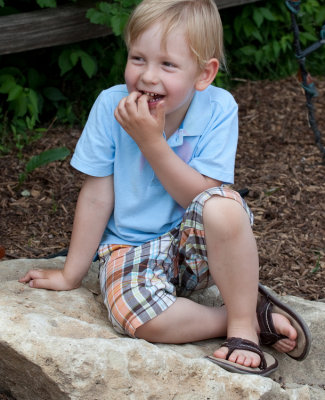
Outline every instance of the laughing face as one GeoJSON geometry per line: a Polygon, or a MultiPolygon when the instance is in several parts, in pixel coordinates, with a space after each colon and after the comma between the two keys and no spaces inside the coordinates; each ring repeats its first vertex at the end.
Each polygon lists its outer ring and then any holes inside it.
{"type": "Polygon", "coordinates": [[[166,118],[165,130],[176,130],[184,118],[195,92],[195,86],[200,73],[197,63],[189,48],[184,31],[180,28],[175,29],[168,34],[165,46],[162,42],[162,26],[159,24],[151,27],[138,37],[138,39],[130,46],[125,73],[125,79],[129,93],[136,91],[148,97],[148,106],[151,112],[153,112],[158,103],[163,101],[165,110],[166,118]]]}

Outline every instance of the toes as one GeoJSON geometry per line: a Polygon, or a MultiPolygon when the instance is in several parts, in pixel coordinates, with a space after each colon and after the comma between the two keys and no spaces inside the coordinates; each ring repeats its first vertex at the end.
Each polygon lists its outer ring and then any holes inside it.
{"type": "Polygon", "coordinates": [[[297,332],[291,324],[286,326],[286,329],[284,329],[284,333],[281,333],[286,336],[292,341],[294,341],[297,337],[297,332]]]}
{"type": "Polygon", "coordinates": [[[295,347],[296,346],[296,342],[289,339],[282,339],[274,344],[274,346],[273,346],[277,351],[285,353],[292,351],[295,347]]]}
{"type": "Polygon", "coordinates": [[[219,348],[219,349],[215,351],[213,355],[217,358],[226,359],[228,353],[228,349],[226,347],[223,347],[219,348]]]}
{"type": "Polygon", "coordinates": [[[288,337],[291,341],[295,341],[297,337],[297,332],[290,322],[285,316],[281,314],[277,313],[273,314],[273,322],[278,333],[288,337]]]}
{"type": "MultiPolygon", "coordinates": [[[[253,367],[254,368],[259,366],[260,362],[260,357],[251,352],[241,351],[236,350],[229,356],[228,360],[231,362],[249,367],[253,367]]],[[[214,352],[214,356],[217,358],[226,359],[228,353],[228,349],[226,347],[222,347],[220,348],[214,352]]]]}
{"type": "Polygon", "coordinates": [[[260,364],[260,360],[258,359],[257,361],[255,358],[249,359],[251,358],[245,358],[243,365],[247,366],[248,367],[253,367],[253,368],[258,366],[260,364]]]}
{"type": "Polygon", "coordinates": [[[235,363],[249,367],[253,367],[254,368],[259,366],[260,362],[260,357],[252,353],[248,352],[242,352],[234,351],[229,358],[229,361],[235,362],[235,363]]]}
{"type": "Polygon", "coordinates": [[[238,363],[239,364],[243,365],[245,358],[242,354],[238,354],[235,350],[235,352],[233,352],[229,358],[229,361],[238,363]]]}

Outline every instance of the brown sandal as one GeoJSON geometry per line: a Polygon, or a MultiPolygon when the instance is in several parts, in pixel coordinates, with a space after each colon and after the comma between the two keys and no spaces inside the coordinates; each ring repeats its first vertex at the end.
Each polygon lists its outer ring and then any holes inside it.
{"type": "Polygon", "coordinates": [[[291,351],[286,354],[292,358],[300,361],[306,358],[310,350],[311,338],[311,334],[309,329],[304,320],[292,309],[278,299],[266,289],[263,285],[259,284],[259,289],[257,308],[257,316],[259,324],[261,330],[260,335],[260,344],[265,345],[272,345],[282,339],[287,337],[277,333],[274,326],[272,316],[272,312],[281,314],[288,318],[293,327],[296,329],[298,334],[296,347],[291,351]]]}
{"type": "Polygon", "coordinates": [[[227,347],[229,350],[225,359],[218,358],[213,356],[206,356],[210,361],[231,372],[243,374],[252,374],[264,376],[268,376],[278,368],[278,363],[276,359],[271,355],[262,351],[260,347],[255,343],[251,341],[241,338],[231,337],[224,342],[221,347],[227,347]],[[259,355],[261,359],[260,365],[257,368],[247,367],[234,362],[229,361],[229,357],[235,349],[251,351],[259,355]]]}

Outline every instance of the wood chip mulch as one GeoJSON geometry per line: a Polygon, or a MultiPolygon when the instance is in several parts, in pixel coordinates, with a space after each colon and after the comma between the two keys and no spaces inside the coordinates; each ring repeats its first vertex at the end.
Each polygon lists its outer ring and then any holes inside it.
{"type": "MultiPolygon", "coordinates": [[[[279,81],[243,82],[232,92],[239,104],[240,124],[240,135],[236,165],[236,189],[249,188],[249,193],[246,199],[255,216],[254,232],[256,236],[260,257],[260,280],[281,295],[289,294],[312,300],[325,300],[325,165],[322,161],[321,154],[315,143],[312,130],[308,127],[305,98],[302,89],[294,77],[279,81]]],[[[23,159],[19,160],[15,154],[0,158],[0,244],[6,253],[2,260],[21,258],[44,258],[68,247],[72,226],[75,203],[83,180],[82,175],[69,166],[70,157],[62,162],[56,162],[33,171],[22,185],[18,186],[18,176],[23,170],[26,159],[47,149],[66,145],[72,152],[80,133],[77,129],[57,128],[50,130],[24,151],[23,159]]],[[[317,122],[325,142],[325,81],[315,80],[319,95],[315,100],[317,122]]]]}

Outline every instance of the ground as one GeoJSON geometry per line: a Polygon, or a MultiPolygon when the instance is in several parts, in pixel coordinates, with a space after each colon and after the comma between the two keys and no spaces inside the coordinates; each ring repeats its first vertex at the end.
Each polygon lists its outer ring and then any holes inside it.
{"type": "MultiPolygon", "coordinates": [[[[313,133],[308,126],[305,97],[297,80],[293,77],[281,81],[273,82],[266,81],[258,82],[242,81],[232,92],[239,105],[240,133],[236,165],[235,189],[250,189],[246,199],[255,216],[254,230],[260,254],[260,280],[281,295],[289,294],[312,300],[325,300],[325,218],[324,185],[325,167],[319,150],[315,144],[313,133]]],[[[24,151],[24,159],[19,161],[16,155],[10,155],[0,158],[0,226],[0,244],[7,254],[2,259],[25,258],[44,258],[67,248],[71,232],[75,203],[84,177],[69,166],[70,156],[64,162],[56,162],[33,171],[22,185],[18,187],[18,175],[24,168],[24,160],[44,150],[64,145],[72,151],[80,134],[80,130],[63,128],[51,128],[40,139],[24,151]]],[[[325,109],[325,81],[315,80],[319,95],[315,101],[318,125],[325,141],[325,114],[319,111],[325,109]]]]}

